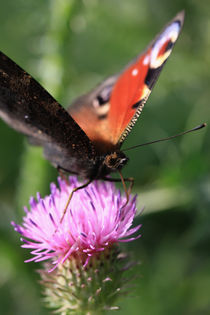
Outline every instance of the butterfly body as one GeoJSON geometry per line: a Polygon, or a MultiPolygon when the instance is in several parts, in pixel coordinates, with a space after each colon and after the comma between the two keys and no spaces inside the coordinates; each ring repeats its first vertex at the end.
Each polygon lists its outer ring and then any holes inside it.
{"type": "Polygon", "coordinates": [[[32,144],[43,146],[45,156],[55,167],[91,180],[96,179],[104,179],[111,173],[122,169],[129,160],[121,149],[122,144],[137,120],[165,63],[169,56],[181,30],[184,18],[184,13],[180,12],[149,45],[147,49],[126,66],[123,71],[107,79],[90,92],[80,97],[66,110],[33,78],[4,54],[0,52],[0,117],[11,127],[27,136],[32,144]]]}
{"type": "Polygon", "coordinates": [[[98,163],[98,167],[94,170],[96,170],[95,176],[96,180],[98,178],[106,178],[110,173],[118,171],[122,169],[127,163],[129,159],[128,158],[123,152],[119,150],[120,151],[116,151],[109,153],[105,154],[99,157],[98,163]]]}

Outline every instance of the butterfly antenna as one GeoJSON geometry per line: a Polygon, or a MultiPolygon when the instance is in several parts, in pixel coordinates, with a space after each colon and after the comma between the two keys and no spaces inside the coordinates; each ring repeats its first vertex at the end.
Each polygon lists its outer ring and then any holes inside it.
{"type": "Polygon", "coordinates": [[[185,134],[193,132],[201,129],[205,127],[206,127],[207,124],[206,123],[202,123],[202,124],[191,129],[183,132],[176,135],[175,135],[168,137],[152,141],[137,145],[124,149],[123,148],[123,152],[126,151],[137,148],[143,146],[149,145],[151,144],[160,142],[165,141],[181,136],[185,135],[185,134]]]}

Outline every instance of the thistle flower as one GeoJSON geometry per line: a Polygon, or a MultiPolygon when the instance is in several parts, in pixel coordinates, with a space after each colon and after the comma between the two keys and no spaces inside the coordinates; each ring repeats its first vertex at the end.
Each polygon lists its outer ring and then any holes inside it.
{"type": "Polygon", "coordinates": [[[132,237],[134,233],[140,229],[140,225],[131,228],[136,211],[136,197],[132,197],[125,207],[126,197],[117,190],[113,183],[96,181],[75,193],[72,198],[62,222],[60,222],[67,200],[72,189],[81,185],[75,177],[70,177],[68,183],[58,177],[59,189],[55,184],[51,184],[51,194],[42,199],[39,193],[36,198],[30,198],[30,210],[25,207],[26,215],[23,219],[23,224],[19,225],[13,222],[14,229],[22,235],[23,248],[33,249],[30,253],[34,256],[25,262],[33,261],[37,262],[51,260],[40,273],[46,288],[45,292],[46,300],[51,307],[62,310],[63,314],[70,314],[72,309],[78,313],[83,311],[92,310],[110,308],[117,291],[122,285],[121,273],[123,268],[119,263],[122,257],[117,246],[119,242],[128,242],[136,239],[141,236],[132,237]],[[110,281],[112,283],[109,289],[107,291],[107,285],[110,281]]]}

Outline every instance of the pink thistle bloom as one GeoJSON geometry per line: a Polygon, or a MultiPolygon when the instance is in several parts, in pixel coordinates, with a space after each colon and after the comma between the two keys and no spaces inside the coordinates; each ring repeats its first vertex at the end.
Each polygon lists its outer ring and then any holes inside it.
{"type": "Polygon", "coordinates": [[[32,249],[31,253],[33,257],[25,262],[33,261],[38,262],[53,258],[54,268],[60,263],[64,263],[69,258],[79,255],[87,266],[90,257],[99,252],[101,252],[118,242],[128,242],[136,239],[141,236],[131,237],[131,235],[140,229],[141,225],[131,228],[136,211],[136,196],[131,198],[125,208],[126,197],[119,192],[115,187],[113,183],[95,181],[84,188],[74,193],[66,214],[61,224],[60,221],[67,201],[72,189],[81,185],[75,177],[70,177],[68,185],[62,178],[58,178],[59,188],[57,188],[55,184],[51,183],[51,194],[43,198],[37,193],[37,201],[33,196],[30,200],[30,210],[25,207],[26,216],[23,219],[22,226],[12,222],[14,229],[22,235],[23,248],[32,249]]]}

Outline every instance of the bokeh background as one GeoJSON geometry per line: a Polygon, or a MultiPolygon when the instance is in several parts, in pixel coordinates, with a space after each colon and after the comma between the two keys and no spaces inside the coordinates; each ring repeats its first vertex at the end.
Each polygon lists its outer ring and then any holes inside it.
{"type": "MultiPolygon", "coordinates": [[[[179,10],[186,9],[186,18],[184,28],[176,46],[156,85],[138,122],[125,143],[126,147],[147,141],[175,134],[206,121],[210,122],[210,2],[206,0],[199,1],[193,0],[158,1],[154,0],[82,0],[10,0],[0,1],[0,49],[36,78],[62,105],[67,106],[73,98],[87,91],[108,76],[120,70],[131,59],[138,54],[161,29],[179,10]]],[[[137,218],[135,224],[142,222],[142,238],[125,247],[132,257],[140,263],[135,271],[136,277],[134,287],[130,286],[131,295],[118,302],[121,308],[118,314],[164,315],[169,314],[210,314],[210,148],[209,144],[210,132],[208,127],[201,131],[167,142],[129,151],[130,163],[124,171],[124,176],[133,176],[136,180],[134,190],[139,196],[139,209],[145,205],[144,213],[137,218]]],[[[56,180],[56,171],[42,157],[42,151],[38,148],[28,146],[26,139],[9,128],[0,120],[0,300],[0,314],[49,314],[41,302],[41,290],[38,282],[39,278],[35,271],[39,266],[34,263],[26,264],[22,262],[29,257],[29,253],[20,247],[19,237],[13,230],[10,224],[11,220],[21,222],[22,206],[28,204],[29,196],[39,191],[44,194],[49,192],[49,183],[56,180]]]]}

